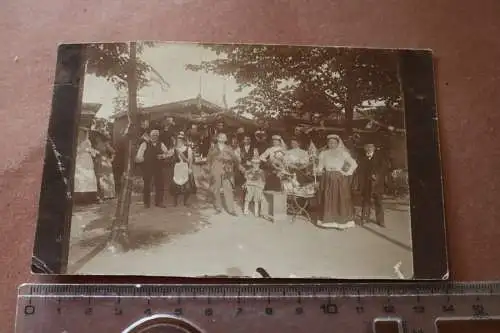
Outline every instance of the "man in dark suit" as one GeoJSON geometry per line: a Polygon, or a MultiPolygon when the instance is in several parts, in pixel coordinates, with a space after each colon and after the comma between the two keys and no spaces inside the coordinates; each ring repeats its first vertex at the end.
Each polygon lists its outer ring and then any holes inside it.
{"type": "MultiPolygon", "coordinates": [[[[254,158],[257,153],[258,156],[258,151],[253,143],[250,134],[243,134],[242,142],[239,146],[240,160],[240,165],[246,169],[250,169],[251,165],[250,161],[254,158]]],[[[244,173],[237,170],[235,172],[235,184],[238,189],[245,183],[244,173]]]]}
{"type": "Polygon", "coordinates": [[[249,168],[250,166],[250,162],[255,156],[255,154],[258,154],[257,150],[255,146],[252,142],[252,139],[250,135],[246,134],[245,134],[243,138],[242,142],[240,146],[240,151],[241,163],[245,168],[249,168]]]}
{"type": "Polygon", "coordinates": [[[260,156],[269,146],[268,137],[266,132],[262,130],[257,130],[254,135],[255,135],[255,144],[254,146],[260,156]]]}
{"type": "Polygon", "coordinates": [[[364,145],[364,154],[359,158],[358,165],[359,179],[362,198],[362,223],[368,222],[370,217],[372,202],[375,209],[376,222],[380,227],[385,227],[384,212],[382,202],[382,198],[384,191],[384,181],[387,168],[387,164],[385,159],[378,150],[377,152],[374,144],[369,143],[364,145]]]}
{"type": "Polygon", "coordinates": [[[162,124],[162,127],[160,131],[160,141],[169,149],[173,147],[174,145],[175,138],[177,134],[177,130],[176,125],[173,118],[171,117],[166,117],[162,124]]]}
{"type": "Polygon", "coordinates": [[[151,187],[154,183],[155,193],[155,205],[159,207],[165,207],[163,202],[164,194],[164,177],[163,168],[164,160],[172,156],[173,151],[169,151],[165,145],[159,140],[160,132],[158,129],[152,129],[150,132],[148,141],[143,141],[140,145],[135,158],[137,163],[141,163],[143,180],[143,200],[146,208],[150,208],[151,187]]]}

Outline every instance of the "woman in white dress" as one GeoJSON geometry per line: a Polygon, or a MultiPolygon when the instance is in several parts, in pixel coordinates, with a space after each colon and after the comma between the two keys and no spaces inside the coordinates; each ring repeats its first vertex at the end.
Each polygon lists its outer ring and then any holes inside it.
{"type": "Polygon", "coordinates": [[[95,172],[93,158],[96,154],[96,151],[92,147],[92,145],[88,136],[88,128],[79,128],[77,151],[75,162],[74,191],[75,198],[93,197],[93,201],[97,199],[98,186],[95,172]]]}
{"type": "Polygon", "coordinates": [[[317,171],[321,176],[320,186],[319,190],[320,216],[318,220],[318,226],[335,228],[341,230],[353,227],[355,226],[354,217],[354,208],[352,199],[350,175],[351,177],[358,165],[344,145],[341,139],[338,135],[331,134],[327,136],[327,148],[320,153],[317,171]]]}

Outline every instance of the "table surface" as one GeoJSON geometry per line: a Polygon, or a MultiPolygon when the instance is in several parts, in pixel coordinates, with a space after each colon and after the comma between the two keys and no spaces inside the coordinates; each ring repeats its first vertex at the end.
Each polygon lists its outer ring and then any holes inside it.
{"type": "Polygon", "coordinates": [[[43,149],[50,108],[57,43],[148,39],[153,40],[289,43],[382,47],[432,48],[437,60],[437,92],[445,183],[451,275],[456,280],[487,280],[500,279],[500,206],[497,201],[500,196],[500,137],[498,128],[500,117],[500,38],[500,2],[496,0],[471,1],[441,0],[372,1],[352,0],[347,1],[327,0],[308,1],[290,0],[150,0],[146,2],[131,0],[94,1],[88,0],[54,0],[48,1],[4,0],[0,13],[0,38],[3,46],[0,58],[0,114],[5,125],[0,133],[0,150],[3,157],[0,161],[0,267],[0,321],[6,332],[12,331],[15,306],[16,286],[21,283],[36,280],[29,272],[41,174],[43,149]]]}

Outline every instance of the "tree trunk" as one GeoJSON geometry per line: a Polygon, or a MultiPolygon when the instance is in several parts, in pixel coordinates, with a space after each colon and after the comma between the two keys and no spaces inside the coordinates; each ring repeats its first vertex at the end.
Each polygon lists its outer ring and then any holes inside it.
{"type": "Polygon", "coordinates": [[[353,98],[353,94],[355,93],[356,85],[356,78],[353,72],[354,68],[354,55],[348,51],[345,62],[345,67],[344,80],[346,87],[346,93],[344,106],[345,114],[345,121],[344,125],[346,137],[350,137],[353,132],[354,103],[353,98]]]}
{"type": "Polygon", "coordinates": [[[352,98],[350,97],[349,88],[348,90],[345,103],[345,124],[344,122],[345,133],[346,137],[350,137],[352,135],[353,131],[353,127],[354,107],[352,102],[352,98]]]}
{"type": "Polygon", "coordinates": [[[137,107],[137,70],[136,66],[137,46],[135,42],[130,42],[130,55],[128,67],[127,83],[128,93],[128,130],[126,134],[126,166],[123,178],[122,187],[119,196],[115,213],[115,217],[112,226],[111,234],[109,243],[109,247],[112,251],[123,252],[128,250],[130,246],[129,239],[129,227],[128,223],[133,185],[135,143],[137,136],[137,132],[139,124],[139,113],[137,107]]]}

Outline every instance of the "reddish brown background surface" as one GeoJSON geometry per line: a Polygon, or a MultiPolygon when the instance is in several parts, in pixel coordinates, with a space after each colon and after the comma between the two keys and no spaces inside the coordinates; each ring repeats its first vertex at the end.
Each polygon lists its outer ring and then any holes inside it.
{"type": "Polygon", "coordinates": [[[148,39],[193,41],[291,43],[381,47],[433,48],[437,62],[438,104],[444,169],[450,256],[452,278],[458,280],[487,280],[500,279],[500,177],[500,137],[498,127],[500,123],[500,2],[496,0],[471,1],[395,0],[378,1],[290,0],[110,0],[106,1],[72,0],[31,1],[27,0],[3,0],[0,12],[0,39],[2,47],[0,58],[0,116],[3,121],[0,133],[0,295],[0,332],[12,332],[15,307],[16,286],[21,283],[36,280],[29,271],[42,164],[43,145],[49,114],[57,43],[148,39]]]}

